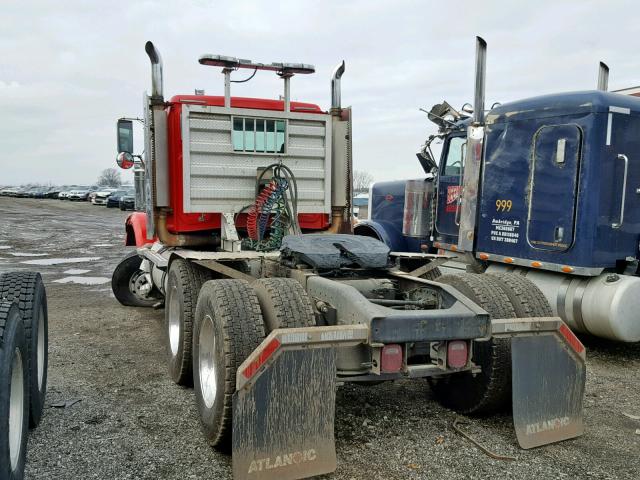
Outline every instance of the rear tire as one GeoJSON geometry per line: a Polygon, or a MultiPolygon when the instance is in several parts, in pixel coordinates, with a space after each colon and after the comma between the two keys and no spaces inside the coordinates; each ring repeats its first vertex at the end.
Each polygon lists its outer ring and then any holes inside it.
{"type": "Polygon", "coordinates": [[[254,282],[252,286],[258,297],[267,334],[277,328],[290,328],[316,326],[316,322],[311,301],[307,293],[299,282],[290,278],[264,278],[254,282]]]}
{"type": "Polygon", "coordinates": [[[29,425],[32,429],[37,426],[41,419],[44,406],[47,388],[48,352],[48,315],[46,291],[40,273],[36,272],[11,272],[0,275],[0,298],[16,301],[19,309],[22,320],[27,346],[27,352],[25,368],[29,371],[30,382],[29,387],[29,425]]]}
{"type": "MultiPolygon", "coordinates": [[[[143,259],[134,251],[128,254],[117,266],[114,271],[112,277],[112,290],[116,299],[124,306],[139,307],[150,307],[159,302],[157,298],[140,294],[136,288],[137,283],[145,281],[143,277],[144,273],[140,268],[143,259]]],[[[153,288],[151,285],[151,292],[153,288]]]]}
{"type": "Polygon", "coordinates": [[[168,368],[170,376],[175,383],[185,386],[193,386],[192,365],[192,330],[198,295],[203,284],[211,278],[211,273],[207,270],[181,258],[177,258],[170,264],[165,299],[165,323],[166,347],[168,362],[168,368]]]}
{"type": "Polygon", "coordinates": [[[496,274],[489,274],[500,281],[504,290],[511,302],[518,318],[539,317],[549,317],[553,315],[552,310],[546,298],[540,289],[533,283],[525,277],[521,275],[512,273],[500,273],[496,274]]]}
{"type": "Polygon", "coordinates": [[[19,480],[23,479],[26,455],[28,426],[29,422],[29,377],[27,344],[23,325],[18,306],[15,302],[0,299],[0,480],[19,480]]]}
{"type": "MultiPolygon", "coordinates": [[[[509,403],[511,395],[511,360],[509,339],[492,339],[487,341],[473,342],[473,362],[483,370],[474,376],[469,372],[455,373],[439,379],[428,379],[437,400],[444,406],[465,414],[484,415],[504,409],[509,403]]],[[[453,286],[461,293],[487,311],[492,318],[514,318],[516,313],[507,295],[497,279],[483,274],[442,275],[437,282],[453,286]]]]}
{"type": "Polygon", "coordinates": [[[232,437],[232,400],[236,385],[236,372],[243,361],[259,346],[265,335],[258,297],[246,280],[233,280],[215,280],[206,282],[201,289],[196,308],[193,342],[193,366],[196,403],[203,431],[209,444],[221,450],[229,451],[232,437]]]}

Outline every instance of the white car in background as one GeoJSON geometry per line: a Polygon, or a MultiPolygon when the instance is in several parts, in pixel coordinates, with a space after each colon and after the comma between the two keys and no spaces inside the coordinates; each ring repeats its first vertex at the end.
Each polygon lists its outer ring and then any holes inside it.
{"type": "Polygon", "coordinates": [[[106,205],[108,197],[114,192],[118,190],[117,188],[106,188],[102,190],[96,191],[91,201],[92,204],[97,205],[106,205]]]}
{"type": "Polygon", "coordinates": [[[68,193],[67,198],[68,200],[75,201],[86,201],[90,191],[85,189],[75,189],[77,190],[72,190],[68,193]]]}

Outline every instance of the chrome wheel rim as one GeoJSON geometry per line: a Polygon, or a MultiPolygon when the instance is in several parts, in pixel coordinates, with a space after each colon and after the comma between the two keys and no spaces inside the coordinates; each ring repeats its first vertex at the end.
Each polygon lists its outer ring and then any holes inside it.
{"type": "Polygon", "coordinates": [[[139,270],[132,275],[129,281],[129,289],[132,294],[138,299],[144,301],[149,300],[149,296],[148,294],[152,288],[145,272],[139,270]]]}
{"type": "Polygon", "coordinates": [[[22,432],[24,409],[24,379],[23,362],[21,353],[16,347],[13,358],[10,391],[9,428],[9,453],[11,468],[12,472],[16,470],[19,462],[21,451],[23,430],[22,432]]]}
{"type": "Polygon", "coordinates": [[[180,323],[181,319],[180,312],[180,303],[178,299],[177,286],[172,286],[170,291],[169,300],[169,311],[168,332],[170,348],[172,355],[176,356],[178,352],[180,335],[180,323]]]}
{"type": "Polygon", "coordinates": [[[199,352],[198,359],[200,387],[204,403],[207,408],[212,408],[216,397],[217,389],[216,362],[215,347],[216,349],[214,326],[212,316],[206,315],[202,322],[198,340],[199,352]]]}
{"type": "Polygon", "coordinates": [[[37,373],[38,387],[40,392],[44,391],[43,390],[44,369],[45,349],[45,333],[44,312],[42,307],[40,307],[39,314],[38,328],[37,349],[37,373]]]}

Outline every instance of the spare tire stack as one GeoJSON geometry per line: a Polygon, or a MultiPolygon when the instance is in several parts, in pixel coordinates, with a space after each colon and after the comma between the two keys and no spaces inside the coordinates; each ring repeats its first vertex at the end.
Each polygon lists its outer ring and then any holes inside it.
{"type": "Polygon", "coordinates": [[[37,426],[41,420],[46,393],[48,354],[48,318],[46,293],[40,274],[36,272],[11,272],[0,274],[0,480],[22,479],[24,472],[28,428],[37,426]]]}

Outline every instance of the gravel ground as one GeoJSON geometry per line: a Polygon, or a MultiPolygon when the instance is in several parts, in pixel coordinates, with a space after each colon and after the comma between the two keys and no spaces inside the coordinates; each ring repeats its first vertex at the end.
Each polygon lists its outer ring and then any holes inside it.
{"type": "MultiPolygon", "coordinates": [[[[200,434],[192,391],[174,385],[166,375],[161,330],[162,311],[121,307],[111,295],[109,280],[113,268],[128,250],[122,245],[124,213],[119,210],[63,201],[0,198],[0,271],[35,268],[43,273],[49,300],[50,347],[47,407],[41,425],[30,433],[26,479],[139,479],[230,479],[231,458],[208,448],[200,434]],[[78,400],[75,404],[62,408],[58,405],[78,400]]],[[[515,461],[492,460],[453,430],[454,414],[435,403],[425,381],[400,381],[371,387],[346,385],[337,393],[336,440],[339,467],[329,479],[482,478],[639,478],[640,467],[640,422],[623,414],[640,415],[640,344],[622,345],[583,336],[588,352],[588,374],[585,404],[586,434],[577,439],[528,451],[518,449],[509,415],[470,420],[464,428],[491,450],[516,457],[515,461]]]]}

